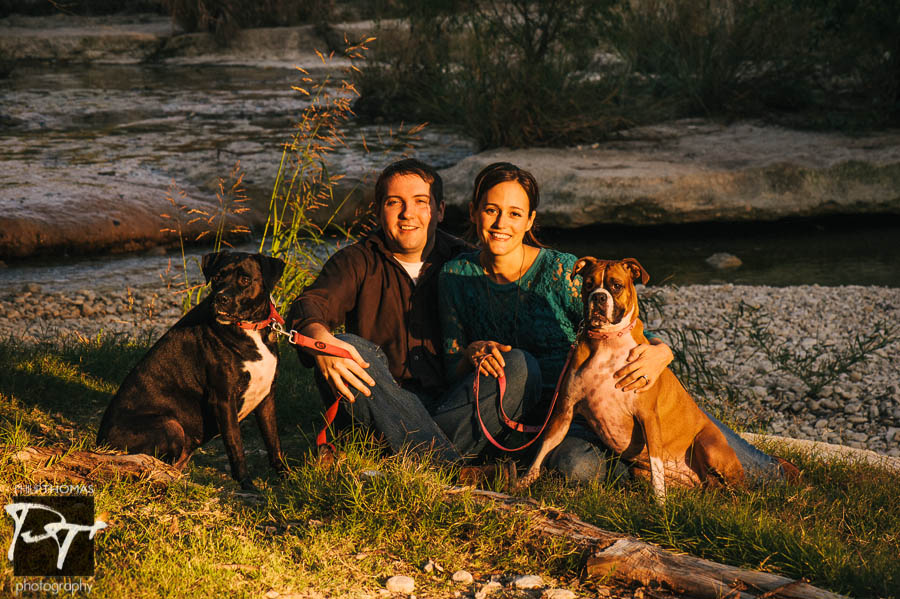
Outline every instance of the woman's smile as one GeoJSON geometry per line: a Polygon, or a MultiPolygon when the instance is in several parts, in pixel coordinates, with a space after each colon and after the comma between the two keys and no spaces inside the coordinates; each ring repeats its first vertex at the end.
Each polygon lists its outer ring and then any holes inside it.
{"type": "Polygon", "coordinates": [[[520,249],[525,235],[533,224],[535,213],[531,211],[527,193],[517,181],[504,181],[490,188],[485,195],[481,205],[470,209],[470,218],[475,225],[477,233],[483,247],[493,254],[505,254],[520,249]]]}

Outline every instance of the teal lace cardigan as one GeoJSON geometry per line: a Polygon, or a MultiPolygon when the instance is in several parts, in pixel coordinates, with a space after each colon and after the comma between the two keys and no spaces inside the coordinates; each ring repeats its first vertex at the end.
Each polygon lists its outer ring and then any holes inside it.
{"type": "Polygon", "coordinates": [[[581,277],[569,278],[577,258],[570,254],[542,248],[536,260],[518,281],[499,285],[485,275],[476,252],[462,254],[444,265],[439,276],[439,307],[442,326],[445,367],[448,379],[453,379],[464,349],[474,340],[493,340],[527,351],[540,363],[544,387],[555,386],[582,318],[581,277]]]}

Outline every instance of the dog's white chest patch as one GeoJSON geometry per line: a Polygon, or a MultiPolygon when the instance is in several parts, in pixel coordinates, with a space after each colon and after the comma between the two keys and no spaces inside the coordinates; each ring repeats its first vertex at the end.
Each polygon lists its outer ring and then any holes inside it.
{"type": "Polygon", "coordinates": [[[618,343],[611,344],[595,354],[584,364],[580,373],[583,379],[585,403],[578,405],[578,410],[588,421],[609,447],[620,454],[630,445],[634,426],[635,396],[634,391],[626,392],[615,388],[616,379],[613,374],[625,365],[630,351],[636,344],[630,336],[618,343]]]}
{"type": "Polygon", "coordinates": [[[247,389],[243,396],[243,400],[239,408],[237,417],[239,422],[254,410],[270,391],[274,380],[277,366],[277,358],[262,341],[261,332],[254,330],[247,330],[246,334],[254,340],[257,350],[262,357],[255,361],[245,361],[243,365],[245,372],[249,373],[250,379],[247,389]]]}

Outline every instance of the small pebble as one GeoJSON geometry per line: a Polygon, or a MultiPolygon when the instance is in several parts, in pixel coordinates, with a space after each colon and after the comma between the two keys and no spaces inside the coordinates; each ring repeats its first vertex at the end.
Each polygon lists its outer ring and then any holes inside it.
{"type": "Polygon", "coordinates": [[[504,587],[502,585],[500,582],[492,580],[486,584],[480,589],[475,593],[475,599],[484,599],[490,594],[500,590],[504,587]]]}
{"type": "Polygon", "coordinates": [[[540,588],[544,585],[541,577],[537,575],[525,575],[514,579],[513,586],[518,589],[523,589],[523,590],[540,588]]]}
{"type": "Polygon", "coordinates": [[[542,599],[575,599],[576,596],[575,593],[566,589],[554,588],[544,590],[541,595],[542,599]]]}
{"type": "Polygon", "coordinates": [[[471,584],[474,580],[472,575],[468,571],[462,570],[458,570],[453,574],[451,578],[453,582],[461,584],[471,584]]]}
{"type": "Polygon", "coordinates": [[[385,588],[389,591],[395,593],[411,594],[415,587],[415,582],[411,577],[405,576],[392,576],[386,581],[385,588]]]}

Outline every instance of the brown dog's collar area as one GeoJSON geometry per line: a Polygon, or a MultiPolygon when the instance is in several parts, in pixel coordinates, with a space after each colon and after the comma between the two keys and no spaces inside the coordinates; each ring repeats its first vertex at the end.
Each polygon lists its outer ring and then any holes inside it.
{"type": "Polygon", "coordinates": [[[621,337],[633,330],[638,320],[634,318],[628,326],[616,332],[604,332],[596,331],[586,327],[582,330],[588,338],[601,340],[616,337],[621,337]]]}

